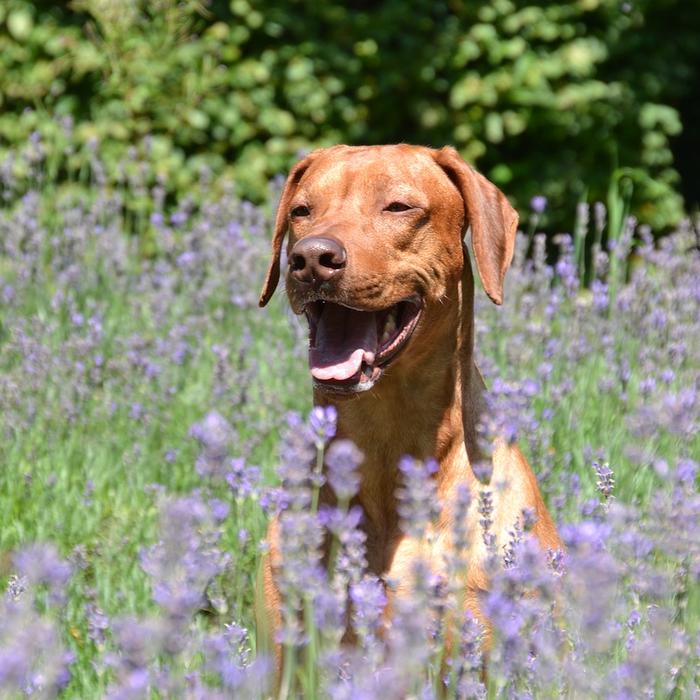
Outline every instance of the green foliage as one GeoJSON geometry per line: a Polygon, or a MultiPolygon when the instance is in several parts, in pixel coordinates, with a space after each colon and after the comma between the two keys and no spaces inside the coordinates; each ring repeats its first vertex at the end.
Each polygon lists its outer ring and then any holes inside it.
{"type": "Polygon", "coordinates": [[[545,194],[557,210],[568,210],[583,196],[604,200],[613,172],[623,167],[633,187],[632,211],[658,229],[678,220],[683,210],[669,141],[683,129],[675,104],[688,95],[698,77],[700,13],[679,0],[624,2],[617,0],[527,3],[520,0],[469,2],[426,1],[345,4],[332,0],[236,0],[211,2],[164,0],[76,0],[71,5],[11,0],[0,7],[0,156],[39,130],[52,168],[69,181],[72,173],[88,173],[96,143],[107,165],[107,181],[130,190],[132,209],[149,209],[137,186],[163,183],[170,195],[188,193],[203,171],[215,174],[214,183],[233,179],[241,194],[260,200],[269,177],[286,169],[301,150],[338,142],[369,143],[404,141],[439,146],[452,143],[512,197],[522,212],[533,194],[545,194]],[[48,117],[72,117],[74,128],[67,129],[48,117]],[[136,175],[119,165],[126,159],[139,163],[136,175]],[[72,153],[63,156],[67,141],[72,153]]]}

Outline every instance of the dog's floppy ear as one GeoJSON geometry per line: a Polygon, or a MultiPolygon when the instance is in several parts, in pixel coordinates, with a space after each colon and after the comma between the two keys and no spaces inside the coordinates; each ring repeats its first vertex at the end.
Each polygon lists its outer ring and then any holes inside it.
{"type": "Polygon", "coordinates": [[[464,201],[465,213],[465,225],[471,228],[474,253],[478,272],[487,295],[495,304],[501,304],[503,297],[503,280],[513,256],[518,215],[505,196],[499,189],[465,162],[453,147],[446,147],[434,153],[435,160],[457,187],[464,201]]]}
{"type": "Polygon", "coordinates": [[[265,306],[273,294],[279,281],[280,271],[280,261],[282,245],[288,226],[288,211],[290,202],[296,191],[297,186],[302,176],[311,163],[313,154],[310,154],[293,166],[287,178],[281,195],[276,214],[272,242],[272,256],[259,301],[259,306],[265,306]]]}

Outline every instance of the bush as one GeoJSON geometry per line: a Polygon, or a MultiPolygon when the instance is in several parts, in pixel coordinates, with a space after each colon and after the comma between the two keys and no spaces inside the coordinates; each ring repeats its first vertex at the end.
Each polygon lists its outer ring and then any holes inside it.
{"type": "Polygon", "coordinates": [[[300,150],[337,142],[366,143],[405,141],[441,146],[450,142],[525,208],[532,195],[545,194],[555,205],[602,198],[611,181],[626,180],[638,217],[658,228],[677,222],[683,209],[669,140],[683,128],[674,104],[688,94],[697,75],[699,12],[676,1],[624,3],[608,0],[532,4],[516,0],[468,3],[414,1],[409,13],[399,0],[346,6],[336,1],[271,0],[262,9],[247,0],[203,4],[197,1],[79,0],[70,5],[10,0],[0,11],[5,31],[0,37],[0,142],[5,149],[27,141],[33,131],[40,131],[54,169],[65,177],[89,171],[91,145],[99,144],[109,182],[135,191],[132,208],[149,207],[132,182],[163,182],[169,193],[187,193],[203,172],[234,180],[241,195],[261,199],[269,176],[287,169],[300,150]],[[126,156],[140,161],[138,174],[118,166],[126,156]],[[75,128],[67,131],[46,116],[71,118],[75,128]],[[66,161],[62,156],[66,139],[74,149],[66,161]],[[672,46],[663,36],[673,31],[672,46]]]}

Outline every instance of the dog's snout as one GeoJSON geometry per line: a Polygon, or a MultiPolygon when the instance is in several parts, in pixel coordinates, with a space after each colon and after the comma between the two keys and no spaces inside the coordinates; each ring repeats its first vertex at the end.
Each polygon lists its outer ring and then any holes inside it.
{"type": "Polygon", "coordinates": [[[300,240],[294,245],[289,258],[289,264],[292,277],[302,284],[310,284],[317,286],[341,274],[347,264],[347,252],[340,242],[332,238],[316,236],[312,236],[300,240]]]}

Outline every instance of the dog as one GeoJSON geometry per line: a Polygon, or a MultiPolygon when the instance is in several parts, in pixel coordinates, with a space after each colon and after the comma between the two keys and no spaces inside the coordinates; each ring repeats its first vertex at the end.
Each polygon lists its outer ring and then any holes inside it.
{"type": "MultiPolygon", "coordinates": [[[[402,456],[437,460],[436,485],[441,510],[432,547],[433,561],[440,561],[440,550],[450,546],[451,507],[457,485],[466,483],[474,494],[483,488],[472,468],[481,458],[477,427],[484,410],[484,382],[474,362],[474,277],[463,234],[470,228],[475,261],[484,291],[495,304],[502,304],[504,277],[513,256],[518,216],[503,193],[462,159],[454,148],[433,149],[403,144],[362,147],[337,146],[313,151],[292,168],[281,195],[272,242],[272,257],[259,304],[266,305],[279,282],[283,241],[288,232],[286,290],[292,311],[307,318],[310,335],[309,361],[315,405],[336,405],[338,438],[350,438],[365,456],[360,468],[361,485],[356,501],[363,509],[369,571],[385,580],[406,581],[421,544],[401,531],[395,492],[400,485],[399,461],[402,456]]],[[[499,552],[526,508],[536,518],[531,531],[545,550],[563,547],[541,496],[534,473],[516,445],[497,440],[491,453],[493,496],[492,532],[499,552]]],[[[277,520],[271,520],[268,532],[269,551],[262,564],[263,609],[258,621],[273,630],[280,626],[280,597],[275,582],[275,569],[279,564],[277,520]]],[[[471,537],[464,603],[480,620],[479,593],[488,589],[487,549],[482,537],[471,537]]],[[[472,504],[467,520],[472,532],[479,532],[477,508],[472,504]]]]}

